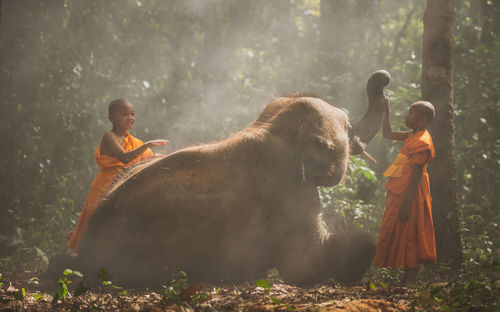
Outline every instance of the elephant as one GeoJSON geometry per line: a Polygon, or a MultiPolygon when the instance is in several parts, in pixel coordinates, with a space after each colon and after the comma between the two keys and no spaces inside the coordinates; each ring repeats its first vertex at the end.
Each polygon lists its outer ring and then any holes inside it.
{"type": "Polygon", "coordinates": [[[310,285],[330,279],[353,281],[361,279],[374,254],[374,238],[361,230],[351,230],[347,232],[328,232],[321,220],[321,205],[317,186],[336,186],[346,174],[350,155],[365,154],[364,148],[380,128],[385,107],[383,90],[390,80],[390,74],[383,69],[373,73],[367,81],[368,109],[361,121],[351,125],[345,112],[340,108],[318,97],[301,95],[279,97],[268,103],[256,120],[246,128],[222,140],[182,149],[160,158],[139,164],[119,179],[96,210],[83,238],[77,259],[85,272],[95,272],[104,267],[123,284],[153,286],[165,281],[172,270],[181,268],[193,282],[233,282],[253,281],[264,276],[272,268],[277,268],[284,282],[301,286],[310,285]]]}

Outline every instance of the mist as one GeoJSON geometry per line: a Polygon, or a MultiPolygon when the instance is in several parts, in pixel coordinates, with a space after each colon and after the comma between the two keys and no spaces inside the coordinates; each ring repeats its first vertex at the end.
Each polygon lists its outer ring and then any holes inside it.
{"type": "MultiPolygon", "coordinates": [[[[65,232],[74,226],[91,182],[98,169],[94,161],[93,153],[103,133],[112,127],[106,116],[108,103],[117,98],[124,98],[133,103],[136,111],[136,123],[130,133],[144,141],[163,137],[171,142],[164,148],[156,148],[154,152],[167,154],[184,147],[221,139],[244,128],[254,120],[269,101],[283,94],[313,93],[343,107],[352,121],[358,121],[367,106],[366,79],[376,69],[388,69],[393,79],[387,90],[389,96],[401,85],[413,84],[416,76],[399,64],[391,62],[390,53],[393,43],[383,39],[388,33],[399,31],[394,27],[385,25],[383,20],[390,18],[403,21],[404,15],[389,9],[393,1],[354,5],[345,13],[349,15],[340,36],[328,22],[328,11],[322,12],[320,1],[255,1],[249,2],[191,0],[187,1],[122,1],[92,2],[64,1],[3,1],[1,23],[3,106],[2,131],[8,136],[1,146],[6,155],[2,161],[3,178],[14,183],[3,183],[3,192],[10,195],[5,206],[5,214],[16,220],[21,215],[37,220],[33,225],[20,222],[5,224],[8,233],[22,228],[19,241],[33,240],[44,249],[63,248],[65,232]],[[37,238],[30,237],[30,227],[45,234],[37,238]],[[341,43],[341,47],[325,44],[328,40],[341,43]]],[[[367,148],[383,163],[388,154],[386,145],[377,138],[367,148]]],[[[419,66],[411,63],[419,49],[410,47],[405,66],[419,66]]],[[[10,238],[4,237],[6,246],[10,238]]]]}

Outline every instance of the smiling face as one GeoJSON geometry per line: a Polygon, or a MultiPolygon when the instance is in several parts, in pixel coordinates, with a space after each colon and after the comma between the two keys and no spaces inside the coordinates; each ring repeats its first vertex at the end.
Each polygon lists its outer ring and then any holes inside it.
{"type": "Polygon", "coordinates": [[[113,124],[113,129],[122,131],[126,131],[132,128],[135,121],[135,113],[133,105],[127,101],[123,100],[118,102],[112,102],[113,105],[110,105],[109,119],[113,124]]]}

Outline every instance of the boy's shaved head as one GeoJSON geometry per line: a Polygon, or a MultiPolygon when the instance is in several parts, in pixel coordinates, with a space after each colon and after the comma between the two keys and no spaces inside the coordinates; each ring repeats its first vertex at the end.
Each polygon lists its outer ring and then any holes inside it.
{"type": "Polygon", "coordinates": [[[434,106],[430,102],[424,101],[418,101],[412,104],[411,103],[410,109],[412,109],[416,111],[420,114],[426,117],[428,123],[430,123],[433,119],[435,115],[435,111],[434,106]]]}
{"type": "Polygon", "coordinates": [[[108,110],[108,115],[112,115],[116,113],[124,104],[130,104],[130,102],[124,99],[115,99],[117,100],[113,100],[109,105],[108,110]]]}

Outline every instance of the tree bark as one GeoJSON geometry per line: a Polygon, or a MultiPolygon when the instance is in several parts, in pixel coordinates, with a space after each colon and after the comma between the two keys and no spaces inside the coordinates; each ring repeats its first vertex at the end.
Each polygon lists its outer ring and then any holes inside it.
{"type": "Polygon", "coordinates": [[[433,138],[436,151],[436,157],[430,165],[430,174],[431,192],[433,203],[433,215],[435,226],[438,261],[456,267],[463,262],[458,214],[458,191],[454,134],[453,107],[453,46],[454,24],[454,0],[427,0],[423,21],[424,25],[422,60],[422,79],[421,83],[423,99],[432,103],[436,111],[436,116],[430,127],[430,132],[433,138]]]}

